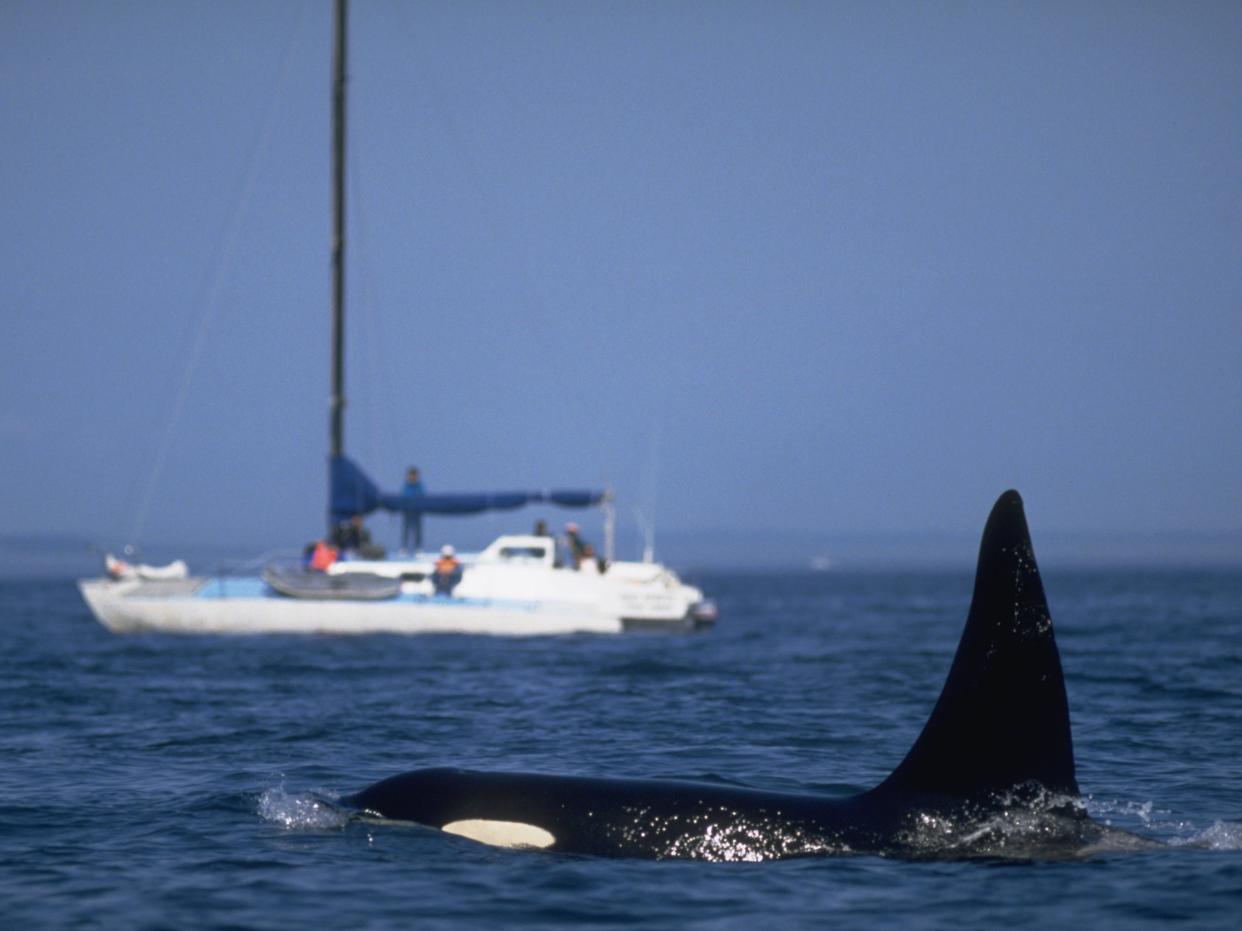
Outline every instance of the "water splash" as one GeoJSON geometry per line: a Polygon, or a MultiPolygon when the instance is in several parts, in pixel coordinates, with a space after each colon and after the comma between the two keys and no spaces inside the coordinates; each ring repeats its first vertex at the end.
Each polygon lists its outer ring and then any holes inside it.
{"type": "Polygon", "coordinates": [[[1202,828],[1200,823],[1177,817],[1172,810],[1159,808],[1150,800],[1143,802],[1088,798],[1088,810],[1092,817],[1111,827],[1115,818],[1120,821],[1133,820],[1141,830],[1158,835],[1170,846],[1198,849],[1223,850],[1242,850],[1242,822],[1234,822],[1217,819],[1207,828],[1202,828]]]}
{"type": "Polygon", "coordinates": [[[325,797],[312,792],[289,794],[282,785],[264,791],[258,800],[257,812],[264,820],[278,824],[288,830],[334,830],[343,828],[349,822],[349,814],[338,807],[325,797]]]}
{"type": "Polygon", "coordinates": [[[1094,796],[1086,796],[1087,812],[1094,818],[1110,825],[1112,817],[1135,818],[1145,827],[1163,823],[1165,817],[1171,815],[1171,811],[1163,809],[1156,809],[1151,799],[1143,802],[1099,799],[1094,796]]]}
{"type": "Polygon", "coordinates": [[[1181,845],[1203,849],[1229,851],[1242,849],[1242,822],[1228,822],[1217,819],[1211,826],[1185,841],[1174,842],[1181,845]]]}
{"type": "Polygon", "coordinates": [[[899,834],[899,843],[910,854],[917,857],[954,858],[993,857],[1023,859],[1058,859],[1080,856],[1099,848],[1101,828],[1086,817],[1086,810],[1080,797],[1051,792],[1036,783],[998,794],[982,804],[965,806],[952,812],[920,811],[912,814],[906,830],[899,834]]]}

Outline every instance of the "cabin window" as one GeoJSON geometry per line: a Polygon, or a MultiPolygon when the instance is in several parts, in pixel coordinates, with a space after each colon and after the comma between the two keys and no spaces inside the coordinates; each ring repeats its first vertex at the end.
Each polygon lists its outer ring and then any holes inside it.
{"type": "Polygon", "coordinates": [[[518,559],[525,560],[529,559],[540,560],[544,559],[546,553],[546,548],[539,546],[510,546],[508,547],[502,547],[500,551],[500,557],[507,559],[518,559]]]}

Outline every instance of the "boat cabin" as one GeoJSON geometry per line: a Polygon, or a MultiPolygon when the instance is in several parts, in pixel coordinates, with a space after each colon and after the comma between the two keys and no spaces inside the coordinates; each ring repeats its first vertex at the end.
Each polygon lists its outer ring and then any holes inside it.
{"type": "Polygon", "coordinates": [[[551,568],[555,565],[556,553],[556,540],[548,536],[520,535],[506,535],[500,537],[480,553],[473,561],[474,565],[487,564],[523,566],[540,566],[551,568]]]}

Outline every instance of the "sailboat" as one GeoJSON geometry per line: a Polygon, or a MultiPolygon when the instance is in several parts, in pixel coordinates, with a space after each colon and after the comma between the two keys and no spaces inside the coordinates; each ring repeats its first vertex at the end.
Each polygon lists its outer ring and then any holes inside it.
{"type": "Polygon", "coordinates": [[[93,615],[113,632],[161,631],[194,634],[316,633],[337,634],[450,632],[507,635],[617,633],[635,628],[685,630],[713,623],[717,611],[698,588],[682,582],[672,570],[652,561],[613,561],[613,506],[610,492],[577,490],[407,495],[383,493],[344,452],[344,236],[345,94],[347,1],[335,0],[332,97],[333,149],[332,333],[329,472],[329,529],[381,510],[413,516],[474,514],[540,503],[572,508],[599,507],[604,510],[606,538],[604,559],[574,559],[549,535],[503,535],[479,553],[452,556],[459,566],[450,588],[438,584],[435,556],[417,552],[410,558],[343,558],[319,567],[272,564],[256,575],[192,575],[180,560],[166,567],[133,566],[108,555],[106,576],[78,581],[80,590],[93,615]]]}

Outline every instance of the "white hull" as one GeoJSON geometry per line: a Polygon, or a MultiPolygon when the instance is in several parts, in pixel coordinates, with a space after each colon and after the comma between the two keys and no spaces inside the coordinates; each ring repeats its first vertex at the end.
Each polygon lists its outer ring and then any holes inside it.
{"type": "Polygon", "coordinates": [[[188,634],[375,634],[462,633],[521,636],[584,633],[620,633],[624,626],[621,618],[599,615],[575,606],[408,596],[381,602],[300,600],[270,595],[203,596],[185,589],[192,584],[213,588],[223,580],[187,579],[179,590],[157,583],[98,579],[79,582],[79,588],[95,616],[110,630],[120,633],[153,631],[188,634]]]}

